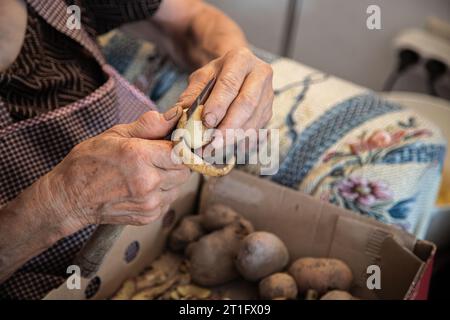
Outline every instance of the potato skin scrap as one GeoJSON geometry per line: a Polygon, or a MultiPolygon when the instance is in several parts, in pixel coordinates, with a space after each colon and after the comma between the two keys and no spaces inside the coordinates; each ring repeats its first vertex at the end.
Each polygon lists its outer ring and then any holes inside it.
{"type": "Polygon", "coordinates": [[[176,276],[172,278],[161,284],[157,286],[144,289],[136,293],[132,296],[132,300],[152,300],[158,297],[166,292],[174,284],[175,284],[178,279],[176,276]]]}
{"type": "Polygon", "coordinates": [[[286,273],[275,273],[261,280],[259,284],[259,294],[261,299],[296,299],[298,292],[296,283],[292,276],[286,273]]]}
{"type": "Polygon", "coordinates": [[[296,280],[298,288],[300,294],[304,294],[310,289],[316,290],[320,296],[331,290],[336,289],[345,291],[349,290],[353,280],[353,276],[349,267],[342,261],[337,259],[321,258],[308,258],[301,258],[293,262],[288,271],[294,278],[296,280]]]}
{"type": "Polygon", "coordinates": [[[242,242],[236,257],[235,264],[241,275],[246,279],[250,281],[257,281],[273,273],[281,271],[289,263],[289,254],[287,249],[283,242],[274,234],[267,232],[260,231],[249,234],[242,242]]]}
{"type": "Polygon", "coordinates": [[[121,287],[117,292],[111,299],[112,300],[127,300],[131,299],[137,288],[134,279],[128,279],[123,283],[121,287]]]}

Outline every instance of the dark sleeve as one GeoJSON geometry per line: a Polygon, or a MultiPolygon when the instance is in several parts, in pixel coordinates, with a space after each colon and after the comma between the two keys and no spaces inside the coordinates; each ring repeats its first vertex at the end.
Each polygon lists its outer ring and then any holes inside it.
{"type": "Polygon", "coordinates": [[[162,0],[82,0],[81,2],[84,10],[86,11],[90,18],[90,24],[95,30],[97,34],[105,33],[126,23],[147,19],[153,15],[157,10],[162,0]]]}

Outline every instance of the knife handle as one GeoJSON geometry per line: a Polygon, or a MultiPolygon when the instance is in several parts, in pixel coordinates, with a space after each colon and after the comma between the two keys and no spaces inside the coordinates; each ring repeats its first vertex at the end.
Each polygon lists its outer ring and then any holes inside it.
{"type": "Polygon", "coordinates": [[[77,255],[73,263],[81,268],[81,276],[84,278],[91,278],[98,270],[104,259],[104,258],[119,236],[124,228],[124,225],[110,225],[106,224],[100,225],[98,227],[77,255]]]}

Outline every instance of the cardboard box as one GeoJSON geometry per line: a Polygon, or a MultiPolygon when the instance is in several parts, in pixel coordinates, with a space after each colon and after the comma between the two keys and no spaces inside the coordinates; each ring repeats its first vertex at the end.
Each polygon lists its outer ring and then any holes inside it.
{"type": "MultiPolygon", "coordinates": [[[[200,184],[199,175],[194,175],[184,189],[182,198],[173,205],[174,219],[170,219],[170,215],[154,224],[143,227],[127,227],[116,244],[108,254],[98,273],[101,282],[98,290],[92,299],[106,299],[115,292],[124,280],[137,274],[163,251],[167,235],[177,219],[184,214],[195,213],[197,200],[200,204],[199,211],[214,203],[223,203],[233,208],[252,222],[257,230],[265,230],[277,234],[287,245],[292,260],[306,256],[339,258],[346,262],[352,270],[355,278],[352,293],[356,296],[366,299],[426,299],[431,272],[433,257],[436,249],[433,243],[416,239],[414,236],[403,231],[321,201],[295,191],[234,169],[230,175],[222,178],[212,178],[200,184]],[[366,284],[368,275],[367,268],[370,264],[380,266],[381,289],[369,290],[366,284]],[[140,249],[135,259],[127,264],[124,258],[124,254],[130,244],[138,241],[140,249]]],[[[65,284],[50,293],[45,299],[85,299],[85,289],[88,285],[88,280],[83,280],[81,290],[69,290],[65,284]]]]}

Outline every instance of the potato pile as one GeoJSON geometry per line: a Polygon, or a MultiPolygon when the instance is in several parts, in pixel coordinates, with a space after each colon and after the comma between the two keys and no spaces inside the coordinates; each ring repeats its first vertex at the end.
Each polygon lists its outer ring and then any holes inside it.
{"type": "Polygon", "coordinates": [[[342,260],[327,258],[315,258],[307,257],[298,259],[288,266],[290,260],[289,253],[284,243],[274,234],[263,231],[255,231],[251,223],[229,207],[218,204],[206,209],[202,214],[184,217],[169,236],[168,244],[171,251],[153,263],[150,269],[134,279],[127,280],[112,299],[223,299],[227,297],[216,294],[214,288],[239,279],[258,284],[259,298],[264,299],[275,299],[279,300],[292,299],[351,300],[356,299],[349,292],[354,277],[350,269],[342,260]]]}

